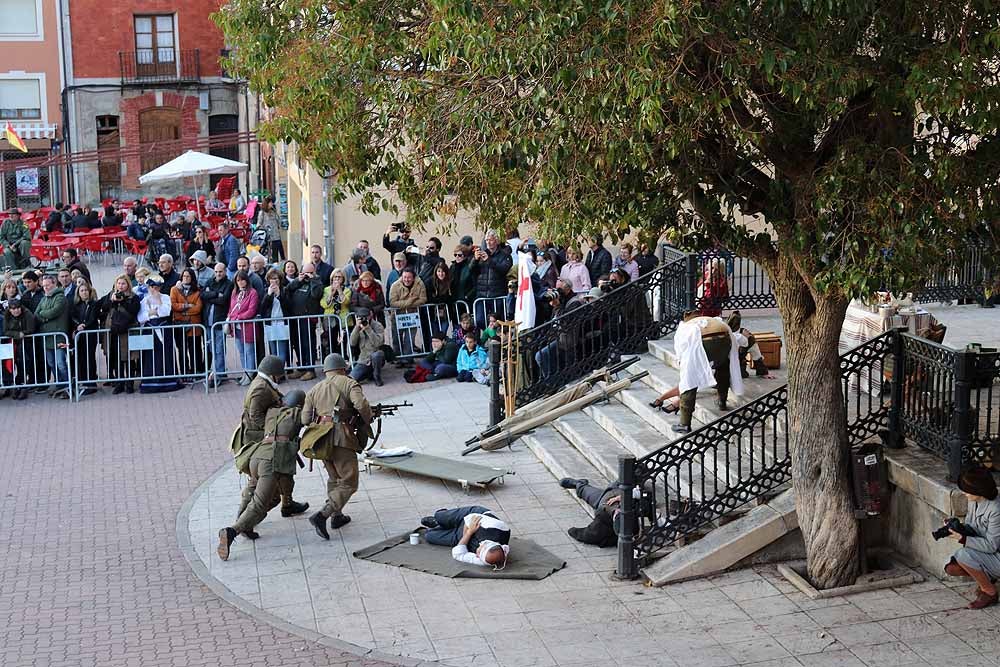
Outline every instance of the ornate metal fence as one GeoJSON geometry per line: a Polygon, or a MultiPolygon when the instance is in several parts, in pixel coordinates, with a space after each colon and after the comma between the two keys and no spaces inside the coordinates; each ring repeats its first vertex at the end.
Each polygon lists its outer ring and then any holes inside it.
{"type": "Polygon", "coordinates": [[[949,477],[956,479],[963,466],[973,463],[995,466],[1000,460],[1000,390],[996,382],[1000,373],[1000,352],[977,349],[956,350],[907,334],[901,334],[903,365],[900,380],[899,422],[903,436],[948,462],[949,477]]]}
{"type": "MultiPolygon", "coordinates": [[[[627,498],[639,497],[638,508],[634,502],[623,503],[622,538],[619,545],[619,574],[634,577],[639,562],[646,560],[659,550],[733,513],[749,503],[784,489],[791,481],[786,384],[650,454],[637,459],[623,458],[620,483],[627,498]]],[[[848,438],[852,447],[888,429],[891,417],[889,391],[882,381],[888,361],[895,353],[895,332],[889,332],[841,355],[841,377],[848,417],[848,438]]]]}
{"type": "Polygon", "coordinates": [[[567,383],[623,355],[646,351],[648,341],[670,333],[675,329],[684,305],[677,302],[685,288],[686,272],[685,259],[681,257],[665,264],[636,281],[617,288],[591,303],[583,304],[550,321],[526,331],[519,336],[521,367],[516,398],[518,407],[562,388],[567,383]]]}
{"type": "Polygon", "coordinates": [[[977,300],[983,296],[985,283],[994,275],[996,261],[983,245],[974,243],[964,252],[954,254],[944,268],[937,270],[923,288],[914,295],[917,302],[937,302],[966,299],[977,300]]]}

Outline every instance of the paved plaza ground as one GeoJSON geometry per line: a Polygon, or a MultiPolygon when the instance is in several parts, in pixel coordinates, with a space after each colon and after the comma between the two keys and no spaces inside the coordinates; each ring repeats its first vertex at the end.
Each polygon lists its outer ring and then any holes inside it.
{"type": "MultiPolygon", "coordinates": [[[[165,395],[111,396],[107,390],[76,405],[35,396],[22,403],[0,402],[4,426],[0,542],[0,667],[362,665],[435,661],[445,665],[509,666],[552,665],[827,667],[961,665],[1000,665],[1000,609],[966,611],[970,585],[943,583],[928,573],[924,583],[849,597],[810,602],[767,565],[657,589],[613,581],[614,552],[576,544],[564,529],[587,522],[587,514],[520,443],[500,453],[474,455],[469,459],[517,471],[487,493],[383,471],[362,475],[361,488],[347,511],[354,520],[329,542],[320,541],[303,518],[268,517],[257,543],[238,542],[229,563],[214,557],[215,531],[234,517],[240,485],[225,444],[240,412],[243,391],[230,383],[211,395],[194,389],[165,395]],[[421,516],[438,507],[470,502],[493,505],[515,530],[567,559],[569,566],[541,582],[450,580],[353,559],[351,551],[413,527],[421,516]]],[[[465,439],[485,425],[487,389],[449,382],[408,387],[393,369],[384,388],[365,387],[371,400],[407,398],[416,404],[385,423],[384,445],[408,444],[424,451],[456,455],[465,439]]],[[[981,313],[960,310],[950,319],[949,342],[987,339],[981,313]],[[963,327],[956,318],[974,316],[975,322],[963,327]]],[[[321,471],[299,474],[296,496],[318,507],[324,497],[321,471]]]]}

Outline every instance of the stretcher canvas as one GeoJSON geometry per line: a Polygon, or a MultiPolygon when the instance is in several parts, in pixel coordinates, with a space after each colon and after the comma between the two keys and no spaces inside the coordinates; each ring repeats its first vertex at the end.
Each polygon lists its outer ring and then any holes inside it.
{"type": "Polygon", "coordinates": [[[392,469],[418,475],[456,482],[466,486],[485,486],[498,479],[502,480],[509,471],[462,461],[413,452],[404,456],[380,458],[368,456],[364,459],[366,465],[392,469]]]}
{"type": "MultiPolygon", "coordinates": [[[[565,567],[566,561],[530,540],[514,537],[510,541],[510,556],[506,567],[501,570],[472,565],[454,560],[449,547],[428,544],[423,541],[417,545],[409,545],[409,532],[387,539],[353,553],[356,558],[450,578],[472,578],[540,580],[565,567]]],[[[422,527],[411,532],[423,531],[422,527]]]]}

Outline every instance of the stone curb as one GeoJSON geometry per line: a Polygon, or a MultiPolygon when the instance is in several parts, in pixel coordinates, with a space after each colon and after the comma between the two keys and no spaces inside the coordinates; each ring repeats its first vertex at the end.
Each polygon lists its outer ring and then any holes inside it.
{"type": "Polygon", "coordinates": [[[231,464],[227,463],[207,479],[187,498],[178,512],[176,522],[176,538],[179,549],[196,577],[216,595],[232,606],[252,617],[288,633],[317,644],[363,658],[380,661],[402,667],[442,666],[442,662],[417,659],[383,652],[327,636],[290,623],[251,604],[235,594],[219,581],[213,577],[194,549],[188,529],[189,515],[196,499],[202,495],[215,480],[230,471],[231,464]]]}

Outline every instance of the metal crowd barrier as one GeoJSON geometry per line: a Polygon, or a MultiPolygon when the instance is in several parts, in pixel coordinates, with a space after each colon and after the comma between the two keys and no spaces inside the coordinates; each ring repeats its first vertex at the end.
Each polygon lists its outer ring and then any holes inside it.
{"type": "Polygon", "coordinates": [[[262,358],[270,353],[285,360],[286,371],[317,371],[326,355],[332,352],[340,353],[351,365],[354,357],[349,342],[350,330],[348,324],[355,315],[344,318],[335,314],[288,316],[280,318],[255,318],[247,320],[226,320],[212,324],[206,350],[213,360],[209,368],[210,381],[216,389],[220,380],[234,376],[252,375],[262,358]],[[234,358],[229,357],[232,350],[236,353],[234,358]],[[248,334],[247,329],[252,327],[252,334],[248,334]]]}
{"type": "Polygon", "coordinates": [[[206,348],[206,328],[201,324],[182,323],[178,324],[146,325],[132,328],[122,333],[114,333],[109,329],[84,330],[76,332],[73,339],[75,363],[71,370],[74,400],[79,400],[88,388],[96,388],[99,381],[108,384],[124,382],[141,384],[139,389],[153,392],[170,390],[185,382],[203,383],[208,392],[208,374],[206,348]]]}
{"type": "Polygon", "coordinates": [[[45,387],[71,393],[73,355],[69,343],[68,335],[61,332],[28,334],[22,338],[0,337],[0,391],[14,390],[18,391],[45,387]]]}

